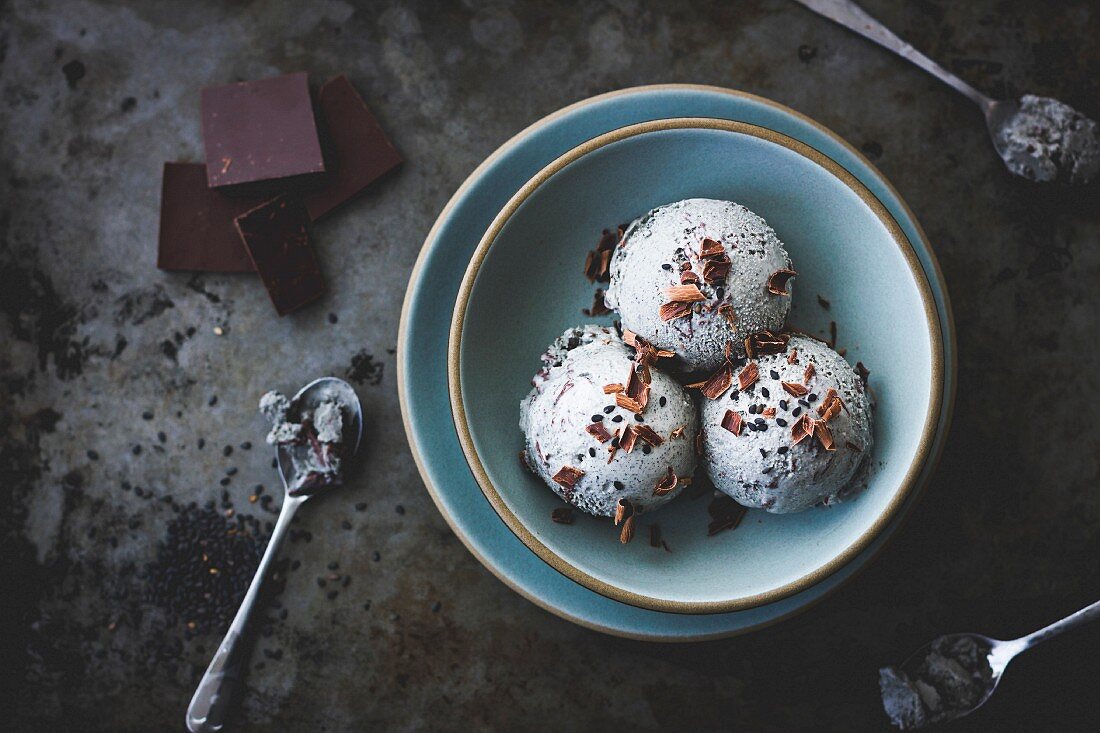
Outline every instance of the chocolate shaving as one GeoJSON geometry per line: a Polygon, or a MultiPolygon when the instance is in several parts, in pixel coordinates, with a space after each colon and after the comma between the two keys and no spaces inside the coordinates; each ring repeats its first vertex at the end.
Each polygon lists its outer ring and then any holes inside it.
{"type": "Polygon", "coordinates": [[[777,413],[777,408],[773,407],[769,407],[764,409],[761,413],[762,416],[766,418],[774,418],[777,413]]]}
{"type": "Polygon", "coordinates": [[[690,303],[684,302],[669,302],[661,305],[659,309],[659,316],[662,321],[666,322],[690,315],[692,311],[690,303]]]}
{"type": "Polygon", "coordinates": [[[826,299],[818,293],[817,300],[819,304],[822,308],[827,310],[830,309],[831,305],[830,301],[826,299]]]}
{"type": "Polygon", "coordinates": [[[725,303],[718,306],[717,312],[726,319],[731,328],[736,328],[736,316],[732,305],[725,303]]]}
{"type": "Polygon", "coordinates": [[[605,443],[611,440],[611,435],[602,422],[594,422],[585,427],[585,431],[594,437],[599,443],[605,443]]]}
{"type": "Polygon", "coordinates": [[[630,500],[623,498],[618,500],[613,519],[614,526],[618,526],[625,520],[634,515],[634,508],[630,500]]]}
{"type": "Polygon", "coordinates": [[[681,284],[695,284],[699,282],[699,276],[693,270],[682,270],[680,276],[680,280],[681,284]]]}
{"type": "Polygon", "coordinates": [[[767,290],[771,293],[777,295],[789,295],[787,289],[787,285],[790,279],[798,274],[790,269],[781,269],[772,273],[769,277],[767,283],[767,290]]]}
{"type": "Polygon", "coordinates": [[[705,258],[717,256],[725,254],[725,250],[721,242],[708,237],[701,240],[699,256],[705,258]]]}
{"type": "Polygon", "coordinates": [[[830,321],[829,327],[830,335],[830,339],[826,342],[829,347],[835,349],[837,344],[838,335],[837,334],[837,325],[835,321],[830,321]]]}
{"type": "Polygon", "coordinates": [[[723,257],[725,258],[709,260],[704,263],[703,270],[703,277],[704,281],[711,284],[725,281],[731,268],[731,262],[728,257],[723,257]]]}
{"type": "Polygon", "coordinates": [[[679,480],[670,465],[667,470],[667,475],[658,482],[654,490],[654,496],[664,496],[672,492],[677,487],[679,480]]]}
{"type": "Polygon", "coordinates": [[[814,423],[814,435],[826,451],[834,451],[835,447],[833,437],[831,431],[824,420],[816,420],[814,423]]]}
{"type": "Polygon", "coordinates": [[[612,312],[606,305],[604,301],[604,291],[598,288],[595,292],[592,306],[581,311],[586,315],[594,317],[603,315],[612,312]]]}
{"type": "Polygon", "coordinates": [[[793,425],[791,430],[792,444],[797,445],[807,438],[813,435],[816,421],[808,414],[803,414],[793,425]]]}
{"type": "Polygon", "coordinates": [[[680,438],[684,434],[685,430],[685,426],[681,425],[671,431],[669,438],[670,440],[680,438]]]}
{"type": "Polygon", "coordinates": [[[697,285],[692,284],[684,285],[671,286],[665,289],[665,293],[669,300],[675,302],[682,302],[689,303],[706,301],[706,297],[700,290],[697,285]]]}
{"type": "Polygon", "coordinates": [[[632,347],[637,347],[637,341],[640,337],[634,332],[628,329],[624,329],[622,335],[622,339],[625,344],[632,347]]]}
{"type": "Polygon", "coordinates": [[[846,441],[845,445],[849,449],[856,452],[862,452],[862,448],[855,444],[850,441],[846,441]]]}
{"type": "Polygon", "coordinates": [[[587,253],[584,269],[586,277],[592,282],[605,282],[609,280],[609,267],[611,255],[611,250],[594,250],[587,253]]]}
{"type": "Polygon", "coordinates": [[[787,393],[797,398],[804,396],[810,392],[808,388],[802,384],[784,381],[781,381],[781,385],[787,393]]]}
{"type": "Polygon", "coordinates": [[[756,362],[749,362],[740,371],[737,376],[738,384],[740,390],[745,390],[759,379],[759,369],[756,362]]]}
{"type": "Polygon", "coordinates": [[[640,413],[644,410],[644,405],[638,401],[627,396],[621,393],[615,394],[615,401],[616,405],[634,413],[640,413]]]}
{"type": "Polygon", "coordinates": [[[864,385],[866,385],[870,374],[870,370],[866,368],[864,364],[860,361],[857,361],[855,368],[857,374],[864,385]]]}
{"type": "Polygon", "coordinates": [[[662,544],[660,528],[658,524],[651,524],[649,527],[649,543],[652,548],[660,548],[662,544]]]}
{"type": "Polygon", "coordinates": [[[829,388],[825,395],[817,412],[823,422],[827,422],[834,418],[843,409],[847,409],[834,388],[829,388]]]}
{"type": "Polygon", "coordinates": [[[624,430],[621,438],[619,442],[619,447],[628,453],[632,452],[635,446],[638,437],[639,437],[634,425],[628,425],[624,430]]]}
{"type": "Polygon", "coordinates": [[[620,535],[620,542],[625,545],[633,539],[635,532],[635,516],[631,515],[624,522],[620,535]]]}
{"type": "Polygon", "coordinates": [[[766,329],[749,335],[744,342],[746,353],[749,358],[766,355],[782,353],[786,349],[789,338],[789,334],[776,334],[766,329]]]}
{"type": "Polygon", "coordinates": [[[816,370],[814,362],[809,362],[804,371],[803,378],[803,383],[808,385],[811,379],[814,375],[816,370]]]}
{"type": "Polygon", "coordinates": [[[715,498],[708,506],[708,512],[713,519],[708,525],[708,536],[712,536],[724,530],[737,528],[747,513],[747,509],[726,496],[715,498]]]}
{"type": "Polygon", "coordinates": [[[620,441],[618,439],[620,435],[620,430],[617,428],[612,436],[612,440],[608,445],[608,450],[609,454],[607,462],[610,465],[618,450],[620,441]]]}
{"type": "Polygon", "coordinates": [[[732,433],[736,436],[740,436],[743,430],[744,422],[740,414],[731,410],[727,410],[721,422],[721,427],[732,433]]]}
{"type": "Polygon", "coordinates": [[[573,489],[576,483],[585,473],[585,472],[571,466],[565,465],[552,477],[553,481],[569,491],[573,489]]]}
{"type": "Polygon", "coordinates": [[[623,392],[625,388],[619,383],[612,383],[603,386],[603,394],[613,394],[623,392]]]}
{"type": "Polygon", "coordinates": [[[787,364],[793,364],[797,362],[798,349],[793,349],[789,354],[787,358],[787,364]]]}
{"type": "Polygon", "coordinates": [[[573,512],[573,507],[569,506],[562,507],[558,507],[553,510],[551,516],[552,521],[559,524],[570,525],[574,523],[575,518],[573,512]]]}
{"type": "Polygon", "coordinates": [[[632,425],[635,434],[644,441],[653,447],[658,447],[664,443],[664,439],[649,426],[650,425],[642,424],[632,425]]]}
{"type": "Polygon", "coordinates": [[[732,367],[729,361],[726,361],[715,373],[702,384],[701,389],[702,394],[709,399],[713,400],[717,399],[729,389],[732,384],[732,367]]]}
{"type": "Polygon", "coordinates": [[[695,439],[695,453],[697,457],[703,455],[704,439],[705,434],[703,429],[700,429],[697,433],[695,439]]]}

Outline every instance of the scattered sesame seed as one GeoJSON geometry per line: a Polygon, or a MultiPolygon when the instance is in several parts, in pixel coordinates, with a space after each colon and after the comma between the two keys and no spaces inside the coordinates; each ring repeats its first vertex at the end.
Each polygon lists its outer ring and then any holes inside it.
{"type": "Polygon", "coordinates": [[[786,420],[782,418],[776,418],[775,421],[778,426],[783,427],[787,427],[788,424],[786,420]]]}
{"type": "Polygon", "coordinates": [[[615,405],[609,405],[604,408],[603,409],[604,414],[610,414],[615,409],[615,405]]]}
{"type": "Polygon", "coordinates": [[[590,418],[593,423],[603,422],[601,421],[604,419],[603,415],[599,414],[593,414],[590,418]]]}
{"type": "Polygon", "coordinates": [[[620,415],[616,415],[616,416],[612,418],[612,422],[617,423],[621,422],[624,418],[620,415]]]}
{"type": "Polygon", "coordinates": [[[789,451],[787,446],[782,446],[777,449],[777,453],[781,455],[785,454],[789,451]]]}

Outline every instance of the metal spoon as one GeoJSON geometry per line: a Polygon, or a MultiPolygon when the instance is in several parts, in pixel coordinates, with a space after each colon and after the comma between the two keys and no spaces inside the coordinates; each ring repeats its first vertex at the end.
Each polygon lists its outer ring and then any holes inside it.
{"type": "Polygon", "coordinates": [[[1088,183],[1100,173],[1100,125],[1056,99],[1026,95],[1019,100],[993,100],[945,69],[904,41],[850,0],[795,0],[805,7],[875,42],[916,65],[960,92],[980,107],[985,116],[988,130],[996,150],[1012,173],[1031,180],[1044,182],[1058,180],[1076,184],[1088,183]]]}
{"type": "MultiPolygon", "coordinates": [[[[284,501],[270,540],[250,586],[235,617],[196,690],[187,710],[186,725],[190,733],[207,733],[223,730],[237,687],[243,677],[250,651],[249,622],[266,577],[298,507],[314,494],[308,493],[290,493],[293,465],[284,447],[279,446],[277,453],[280,474],[284,485],[284,501]]],[[[300,413],[303,408],[313,408],[326,396],[336,394],[351,413],[344,433],[347,461],[355,455],[359,447],[363,424],[361,404],[353,388],[343,380],[327,377],[308,383],[291,399],[292,409],[300,413]]]]}
{"type": "MultiPolygon", "coordinates": [[[[916,651],[902,664],[901,669],[909,680],[920,680],[928,675],[922,672],[926,659],[945,649],[958,648],[959,643],[972,643],[984,656],[989,669],[970,678],[981,681],[982,689],[976,689],[967,704],[949,707],[939,711],[929,711],[927,716],[901,725],[896,719],[894,724],[905,729],[919,728],[930,724],[950,721],[967,715],[981,707],[992,695],[999,683],[1006,667],[1016,656],[1042,642],[1083,623],[1100,618],[1100,600],[1062,619],[1026,636],[1011,640],[999,640],[976,634],[957,634],[940,637],[916,651]]],[[[921,707],[928,710],[926,699],[921,707]]]]}

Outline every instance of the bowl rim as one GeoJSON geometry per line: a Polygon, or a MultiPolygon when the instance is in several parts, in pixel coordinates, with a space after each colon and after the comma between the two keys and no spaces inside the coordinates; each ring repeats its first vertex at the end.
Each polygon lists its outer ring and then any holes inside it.
{"type": "Polygon", "coordinates": [[[804,143],[769,128],[745,122],[703,117],[664,118],[624,126],[597,136],[569,150],[546,165],[513,194],[488,227],[472,255],[460,285],[450,325],[447,356],[448,389],[454,426],[469,468],[487,500],[509,530],[542,560],[566,577],[599,594],[630,605],[655,611],[688,614],[714,614],[743,610],[772,603],[805,590],[843,568],[874,540],[896,515],[917,483],[931,454],[944,401],[943,388],[945,370],[943,336],[929,282],[912,245],[892,214],[856,176],[825,154],[804,143]],[[592,576],[571,564],[539,540],[511,510],[491,480],[478,455],[467,420],[461,385],[461,357],[462,337],[469,299],[486,255],[507,222],[536,190],[571,164],[600,148],[634,137],[660,131],[685,129],[715,130],[749,135],[784,147],[820,166],[850,188],[883,224],[900,251],[917,286],[922,303],[931,346],[930,403],[914,457],[886,507],[861,535],[827,562],[808,573],[781,586],[752,595],[714,601],[682,601],[639,594],[592,576]]]}

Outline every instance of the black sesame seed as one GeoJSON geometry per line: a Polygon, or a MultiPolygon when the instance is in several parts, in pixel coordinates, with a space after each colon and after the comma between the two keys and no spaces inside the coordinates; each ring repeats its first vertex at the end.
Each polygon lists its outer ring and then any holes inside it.
{"type": "Polygon", "coordinates": [[[158,431],[157,436],[159,442],[164,443],[167,441],[167,437],[165,432],[161,431],[158,431]]]}
{"type": "Polygon", "coordinates": [[[430,609],[432,613],[438,613],[442,607],[442,602],[436,601],[431,607],[430,609]]]}
{"type": "Polygon", "coordinates": [[[761,474],[767,474],[771,472],[773,468],[773,467],[769,466],[767,467],[766,467],[761,470],[761,474]]]}
{"type": "Polygon", "coordinates": [[[620,491],[624,490],[625,487],[624,484],[620,481],[617,480],[613,482],[613,484],[616,489],[620,491]]]}
{"type": "Polygon", "coordinates": [[[789,451],[787,446],[782,446],[777,449],[777,453],[781,455],[785,454],[789,451]]]}
{"type": "Polygon", "coordinates": [[[229,445],[225,445],[223,449],[223,455],[227,457],[231,455],[233,451],[233,447],[229,445]]]}
{"type": "Polygon", "coordinates": [[[623,417],[620,415],[617,415],[611,419],[613,423],[618,423],[622,421],[623,417]]]}
{"type": "Polygon", "coordinates": [[[372,560],[376,562],[380,561],[381,559],[381,555],[378,551],[374,551],[372,554],[372,560]]]}
{"type": "Polygon", "coordinates": [[[789,408],[787,400],[780,400],[778,404],[782,410],[787,411],[789,408]]]}
{"type": "Polygon", "coordinates": [[[647,444],[643,444],[642,447],[642,453],[645,455],[649,455],[651,451],[651,447],[647,444]]]}
{"type": "Polygon", "coordinates": [[[610,414],[615,408],[615,406],[613,405],[609,405],[602,409],[605,414],[610,414]]]}
{"type": "Polygon", "coordinates": [[[764,387],[761,387],[761,392],[762,396],[766,399],[770,399],[770,393],[768,389],[764,387]]]}
{"type": "Polygon", "coordinates": [[[136,456],[142,453],[142,445],[134,445],[131,449],[132,454],[136,456]]]}
{"type": "Polygon", "coordinates": [[[670,271],[674,268],[671,264],[665,263],[666,264],[662,264],[662,269],[667,270],[665,271],[670,271]]]}
{"type": "Polygon", "coordinates": [[[810,405],[805,399],[799,399],[798,402],[799,404],[808,409],[809,409],[810,405]]]}
{"type": "Polygon", "coordinates": [[[602,414],[593,414],[590,418],[593,423],[597,423],[602,421],[604,419],[602,414]]]}
{"type": "Polygon", "coordinates": [[[216,405],[218,401],[218,396],[214,395],[209,398],[208,402],[208,406],[212,406],[216,405]]]}
{"type": "Polygon", "coordinates": [[[642,414],[638,413],[636,413],[634,417],[636,421],[640,422],[644,422],[645,419],[642,414]]]}
{"type": "Polygon", "coordinates": [[[764,448],[759,448],[759,451],[763,459],[767,457],[767,452],[764,448]]]}
{"type": "Polygon", "coordinates": [[[589,455],[589,456],[594,458],[596,455],[595,448],[590,447],[588,451],[589,455]]]}
{"type": "Polygon", "coordinates": [[[799,417],[802,411],[802,407],[796,407],[792,412],[792,416],[795,417],[799,417]]]}
{"type": "Polygon", "coordinates": [[[239,447],[243,450],[250,450],[252,446],[251,442],[247,441],[241,443],[239,447]]]}
{"type": "Polygon", "coordinates": [[[395,512],[399,515],[404,515],[406,512],[405,508],[400,504],[399,504],[395,506],[395,512]]]}
{"type": "Polygon", "coordinates": [[[336,324],[338,321],[338,316],[334,313],[329,313],[327,318],[330,324],[336,324]]]}
{"type": "Polygon", "coordinates": [[[766,421],[763,417],[759,417],[754,420],[756,425],[761,426],[766,425],[766,421]]]}
{"type": "Polygon", "coordinates": [[[757,429],[761,432],[765,432],[768,430],[768,426],[765,422],[765,424],[759,425],[758,424],[757,429]]]}
{"type": "Polygon", "coordinates": [[[816,402],[819,396],[815,393],[811,393],[807,398],[810,403],[816,402]]]}
{"type": "Polygon", "coordinates": [[[666,406],[667,402],[667,398],[665,396],[661,396],[659,399],[659,406],[663,407],[666,406]]]}
{"type": "Polygon", "coordinates": [[[355,504],[355,507],[356,511],[364,511],[367,507],[367,503],[365,502],[359,502],[355,504]]]}
{"type": "Polygon", "coordinates": [[[778,380],[779,378],[779,373],[775,370],[773,369],[769,371],[769,373],[770,377],[774,380],[778,380]]]}
{"type": "Polygon", "coordinates": [[[786,427],[788,424],[786,420],[782,418],[776,418],[775,421],[778,426],[782,427],[786,427]]]}
{"type": "Polygon", "coordinates": [[[226,469],[225,473],[227,476],[231,476],[236,475],[238,471],[237,467],[230,467],[226,469]]]}
{"type": "Polygon", "coordinates": [[[94,450],[88,450],[86,454],[89,460],[95,461],[99,459],[99,454],[94,450]]]}
{"type": "Polygon", "coordinates": [[[230,484],[231,480],[229,477],[225,477],[219,480],[219,482],[221,486],[227,486],[230,484]]]}
{"type": "Polygon", "coordinates": [[[197,447],[200,451],[201,450],[205,447],[205,439],[201,438],[199,438],[197,442],[197,447]]]}
{"type": "Polygon", "coordinates": [[[352,525],[350,521],[345,520],[341,522],[341,526],[344,530],[348,530],[352,529],[352,525]]]}
{"type": "Polygon", "coordinates": [[[154,419],[154,413],[150,411],[144,411],[141,418],[147,421],[154,419]]]}

